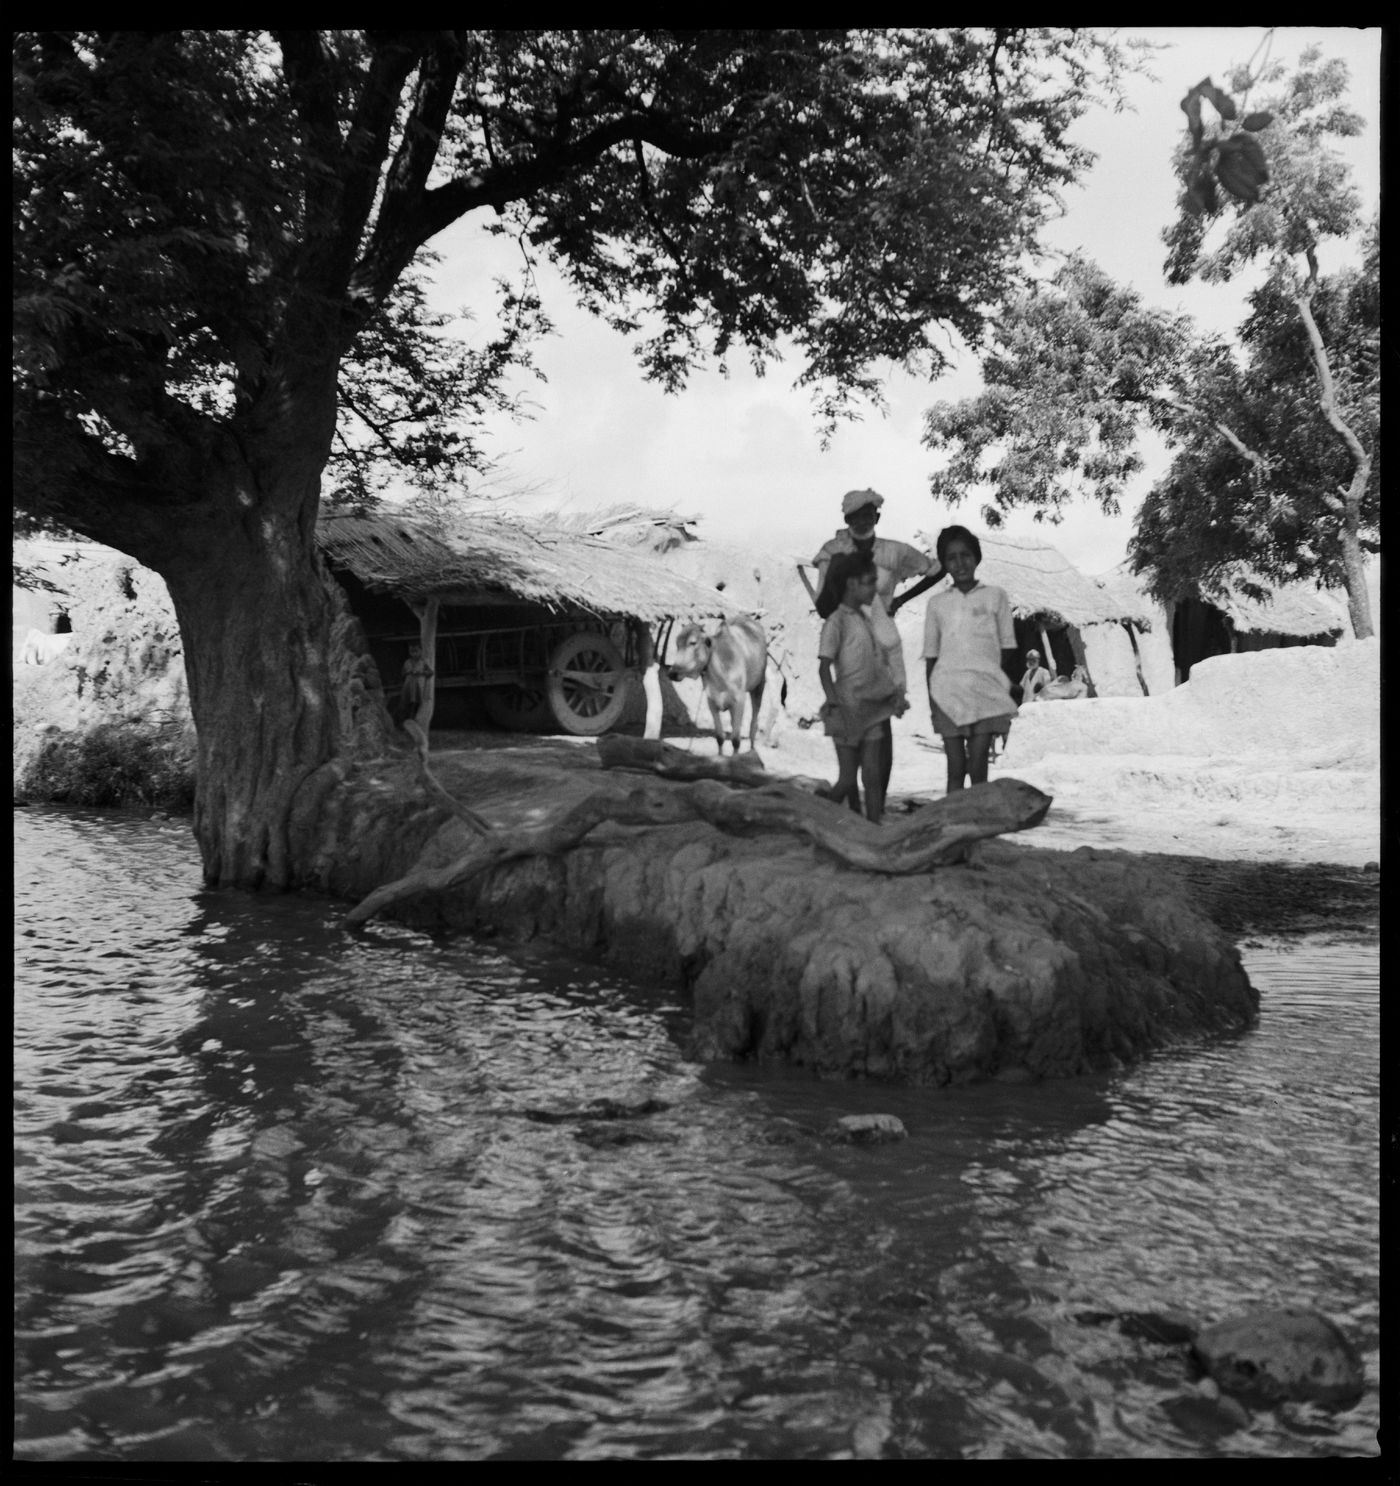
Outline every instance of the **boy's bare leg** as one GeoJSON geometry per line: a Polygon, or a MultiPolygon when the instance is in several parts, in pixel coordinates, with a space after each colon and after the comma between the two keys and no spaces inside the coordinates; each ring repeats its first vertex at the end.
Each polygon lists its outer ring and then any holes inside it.
{"type": "Polygon", "coordinates": [[[964,787],[964,777],[967,771],[967,761],[966,738],[954,736],[945,736],[943,740],[947,766],[947,793],[952,793],[964,787]]]}
{"type": "Polygon", "coordinates": [[[972,735],[967,741],[968,769],[970,780],[973,785],[986,783],[988,779],[989,757],[993,736],[989,734],[972,735]]]}
{"type": "Polygon", "coordinates": [[[874,739],[863,743],[860,751],[861,777],[865,795],[865,814],[872,823],[879,823],[883,815],[885,792],[881,771],[882,767],[883,739],[878,736],[874,739]]]}
{"type": "Polygon", "coordinates": [[[860,755],[858,747],[835,744],[839,774],[836,784],[829,797],[833,802],[840,803],[844,801],[859,811],[859,794],[857,777],[860,755]]]}

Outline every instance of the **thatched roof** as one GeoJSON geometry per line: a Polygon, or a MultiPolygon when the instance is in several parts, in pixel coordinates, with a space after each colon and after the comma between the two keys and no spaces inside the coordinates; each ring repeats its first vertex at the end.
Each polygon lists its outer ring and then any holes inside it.
{"type": "MultiPolygon", "coordinates": [[[[1238,631],[1276,634],[1302,638],[1336,634],[1347,627],[1346,597],[1308,582],[1273,583],[1241,568],[1226,595],[1210,597],[1205,601],[1221,611],[1238,631]],[[1262,601],[1247,596],[1238,585],[1248,582],[1270,593],[1271,597],[1262,601]]],[[[1126,603],[1134,595],[1157,611],[1162,607],[1147,595],[1141,578],[1132,572],[1127,560],[1095,581],[1126,603]]]]}
{"type": "Polygon", "coordinates": [[[734,613],[722,595],[671,571],[652,554],[539,522],[484,514],[465,517],[454,528],[435,535],[419,524],[395,515],[358,516],[327,513],[319,521],[318,538],[332,563],[350,570],[365,586],[416,602],[435,595],[445,601],[464,603],[487,595],[536,602],[555,609],[579,608],[598,615],[626,615],[650,622],[670,618],[696,618],[734,613]]]}
{"type": "Polygon", "coordinates": [[[699,517],[678,515],[673,508],[663,510],[644,507],[631,503],[622,503],[589,512],[552,512],[535,518],[537,526],[596,537],[617,545],[640,547],[652,552],[667,552],[699,540],[694,530],[699,517]]]}
{"type": "MultiPolygon", "coordinates": [[[[979,580],[1006,590],[1015,616],[1022,619],[1041,619],[1055,626],[1062,623],[1078,626],[1127,620],[1141,629],[1151,628],[1149,606],[1083,575],[1051,544],[1035,538],[1015,538],[999,533],[978,533],[983,555],[977,574],[979,580]]],[[[935,539],[920,532],[918,539],[932,553],[935,539]]]]}
{"type": "Polygon", "coordinates": [[[1245,575],[1244,581],[1251,581],[1272,594],[1268,600],[1261,601],[1248,597],[1233,584],[1226,594],[1209,600],[1229,618],[1237,631],[1279,634],[1298,637],[1311,637],[1339,633],[1345,628],[1344,607],[1340,613],[1336,598],[1312,584],[1301,582],[1271,584],[1252,575],[1245,575]]]}

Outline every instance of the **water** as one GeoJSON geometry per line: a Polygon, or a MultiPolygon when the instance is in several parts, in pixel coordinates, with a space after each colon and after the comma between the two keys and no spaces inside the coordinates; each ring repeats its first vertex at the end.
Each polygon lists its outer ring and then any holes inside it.
{"type": "Polygon", "coordinates": [[[188,828],[90,811],[16,811],[16,1451],[21,1460],[383,1460],[894,1457],[1337,1456],[1378,1453],[1378,962],[1372,943],[1254,944],[1246,956],[1265,1008],[1257,1032],[1180,1049],[1124,1074],[1033,1086],[929,1091],[838,1083],[688,1062],[679,1050],[685,1019],[670,995],[564,960],[428,938],[387,924],[352,938],[329,903],[201,891],[188,828]],[[1183,1310],[1208,1321],[1255,1303],[1313,1304],[1345,1326],[1367,1360],[1368,1395],[1348,1411],[1290,1405],[1238,1418],[1200,1392],[1179,1351],[1075,1319],[1084,1310],[1183,1310]],[[894,1112],[911,1138],[875,1149],[826,1145],[819,1132],[842,1113],[894,1112]],[[648,1098],[667,1106],[625,1119],[596,1100],[641,1107],[648,1098]]]}

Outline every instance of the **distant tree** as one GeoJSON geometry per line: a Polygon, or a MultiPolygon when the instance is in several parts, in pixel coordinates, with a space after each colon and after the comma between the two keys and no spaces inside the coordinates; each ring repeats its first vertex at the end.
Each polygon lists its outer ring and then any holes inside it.
{"type": "MultiPolygon", "coordinates": [[[[1378,295],[1378,229],[1373,229],[1366,254],[1371,284],[1335,284],[1331,293],[1334,304],[1360,313],[1361,322],[1348,326],[1345,315],[1333,316],[1333,339],[1325,336],[1315,306],[1328,292],[1320,275],[1317,251],[1323,241],[1353,236],[1362,226],[1361,201],[1348,172],[1326,141],[1360,134],[1365,122],[1345,104],[1348,67],[1312,46],[1304,51],[1291,77],[1280,63],[1252,75],[1248,67],[1233,70],[1229,87],[1243,99],[1211,89],[1221,124],[1212,137],[1192,109],[1194,88],[1183,102],[1189,133],[1177,155],[1176,170],[1183,184],[1178,219],[1166,230],[1168,281],[1228,281],[1243,267],[1263,258],[1269,267],[1262,292],[1252,297],[1255,333],[1286,304],[1291,306],[1308,349],[1308,370],[1292,382],[1312,381],[1313,397],[1305,409],[1300,399],[1295,410],[1322,444],[1334,445],[1332,460],[1319,448],[1316,459],[1304,459],[1302,469],[1343,466],[1339,480],[1318,495],[1324,507],[1307,546],[1321,545],[1340,557],[1354,632],[1360,637],[1374,633],[1363,558],[1369,535],[1373,535],[1377,423],[1363,442],[1368,409],[1374,412],[1378,385],[1378,320],[1366,311],[1378,295]],[[1248,112],[1247,99],[1255,85],[1280,85],[1259,111],[1248,112]],[[1218,219],[1227,223],[1223,237],[1211,247],[1211,225],[1218,219]],[[1347,366],[1337,360],[1350,348],[1360,354],[1347,366]],[[1211,191],[1212,172],[1224,192],[1211,191]]],[[[1255,489],[1290,511],[1296,469],[1285,461],[1283,440],[1266,453],[1256,449],[1247,464],[1255,489]]],[[[1262,339],[1268,369],[1282,369],[1276,334],[1272,359],[1262,339]]]]}
{"type": "Polygon", "coordinates": [[[336,489],[359,501],[374,493],[368,451],[391,449],[425,473],[474,462],[470,417],[497,394],[501,369],[524,353],[539,312],[527,283],[510,292],[501,329],[484,351],[456,353],[438,343],[413,273],[427,243],[473,213],[559,262],[583,303],[637,340],[644,373],[675,389],[699,360],[741,349],[761,366],[790,341],[827,422],[877,390],[874,366],[887,359],[941,367],[940,326],[977,340],[987,311],[1013,288],[1055,194],[1090,158],[1066,133],[1089,97],[1114,96],[1126,55],[1085,32],[998,30],[532,31],[71,31],[15,33],[15,489],[23,513],[117,547],[164,576],[180,623],[200,753],[195,828],[211,883],[291,885],[300,877],[296,800],[313,775],[383,749],[390,725],[381,705],[350,705],[340,600],[314,545],[323,479],[337,457],[336,489]]]}
{"type": "Polygon", "coordinates": [[[956,504],[973,488],[986,491],[983,519],[995,528],[1009,511],[1030,507],[1039,518],[1056,519],[1066,503],[1091,493],[1107,514],[1116,514],[1129,480],[1143,467],[1138,441],[1146,427],[1173,428],[1177,415],[1177,397],[1191,382],[1190,369],[1200,354],[1188,319],[1145,307],[1137,292],[1118,285],[1092,261],[1072,255],[1047,283],[1033,285],[1010,299],[991,336],[991,348],[980,358],[984,390],[971,398],[937,404],[926,414],[924,443],[949,457],[930,482],[933,496],[956,504]]]}
{"type": "MultiPolygon", "coordinates": [[[[1315,349],[1291,295],[1272,277],[1250,295],[1252,313],[1241,327],[1242,359],[1216,354],[1223,367],[1211,386],[1210,406],[1219,424],[1183,418],[1177,426],[1177,451],[1166,477],[1150,491],[1140,508],[1130,549],[1134,563],[1163,599],[1198,592],[1208,596],[1232,580],[1257,596],[1259,590],[1242,571],[1250,570],[1273,583],[1310,578],[1354,593],[1347,556],[1345,497],[1356,473],[1351,450],[1320,411],[1315,349]]],[[[1337,409],[1372,458],[1356,512],[1356,540],[1362,550],[1379,551],[1380,464],[1378,235],[1373,224],[1362,267],[1319,279],[1310,309],[1326,347],[1337,409]]],[[[1366,618],[1352,614],[1355,633],[1367,634],[1366,618]]]]}
{"type": "Polygon", "coordinates": [[[1207,80],[1187,94],[1188,133],[1175,162],[1182,182],[1181,213],[1168,232],[1167,277],[1227,280],[1254,256],[1269,255],[1268,277],[1250,296],[1237,347],[1206,340],[1187,319],[1151,309],[1084,258],[1071,258],[1052,279],[1010,299],[983,359],[984,392],[973,398],[936,406],[927,414],[925,443],[950,457],[931,483],[935,496],[958,500],[971,488],[990,488],[984,517],[995,526],[1006,510],[1028,506],[1053,520],[1066,502],[1089,494],[1114,514],[1128,480],[1141,469],[1140,438],[1152,427],[1176,450],[1171,470],[1145,499],[1129,553],[1162,597],[1217,590],[1244,565],[1274,579],[1309,576],[1346,585],[1355,633],[1372,633],[1362,551],[1375,542],[1378,519],[1378,258],[1376,229],[1366,238],[1363,267],[1323,279],[1317,272],[1316,246],[1324,236],[1349,236],[1359,227],[1359,198],[1325,140],[1360,128],[1359,119],[1338,102],[1345,89],[1345,68],[1309,52],[1270,109],[1249,114],[1207,80]],[[1209,134],[1199,118],[1203,99],[1222,112],[1222,131],[1209,134]],[[1233,214],[1222,244],[1208,249],[1208,227],[1217,216],[1233,214]]]}

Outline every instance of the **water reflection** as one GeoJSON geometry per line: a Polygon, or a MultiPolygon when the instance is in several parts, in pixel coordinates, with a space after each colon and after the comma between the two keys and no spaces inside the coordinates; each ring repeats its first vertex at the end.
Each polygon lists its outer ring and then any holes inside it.
{"type": "Polygon", "coordinates": [[[1189,1048],[1116,1078],[940,1091],[887,1089],[692,1065],[679,1054],[680,1012],[668,995],[547,958],[439,942],[390,926],[349,938],[331,904],[202,892],[184,832],[90,812],[28,811],[17,817],[17,1440],[22,1459],[384,1460],[433,1459],[1375,1453],[1375,1396],[1341,1417],[1267,1410],[1242,1428],[1195,1395],[1179,1353],[1077,1321],[1084,1309],[1183,1309],[1208,1318],[1254,1299],[1302,1298],[1344,1321],[1378,1370],[1375,951],[1345,946],[1299,974],[1297,952],[1250,951],[1266,1012],[1257,1033],[1189,1048]],[[898,1147],[827,1147],[818,1134],[837,1115],[877,1109],[901,1116],[911,1137],[898,1147]]]}

